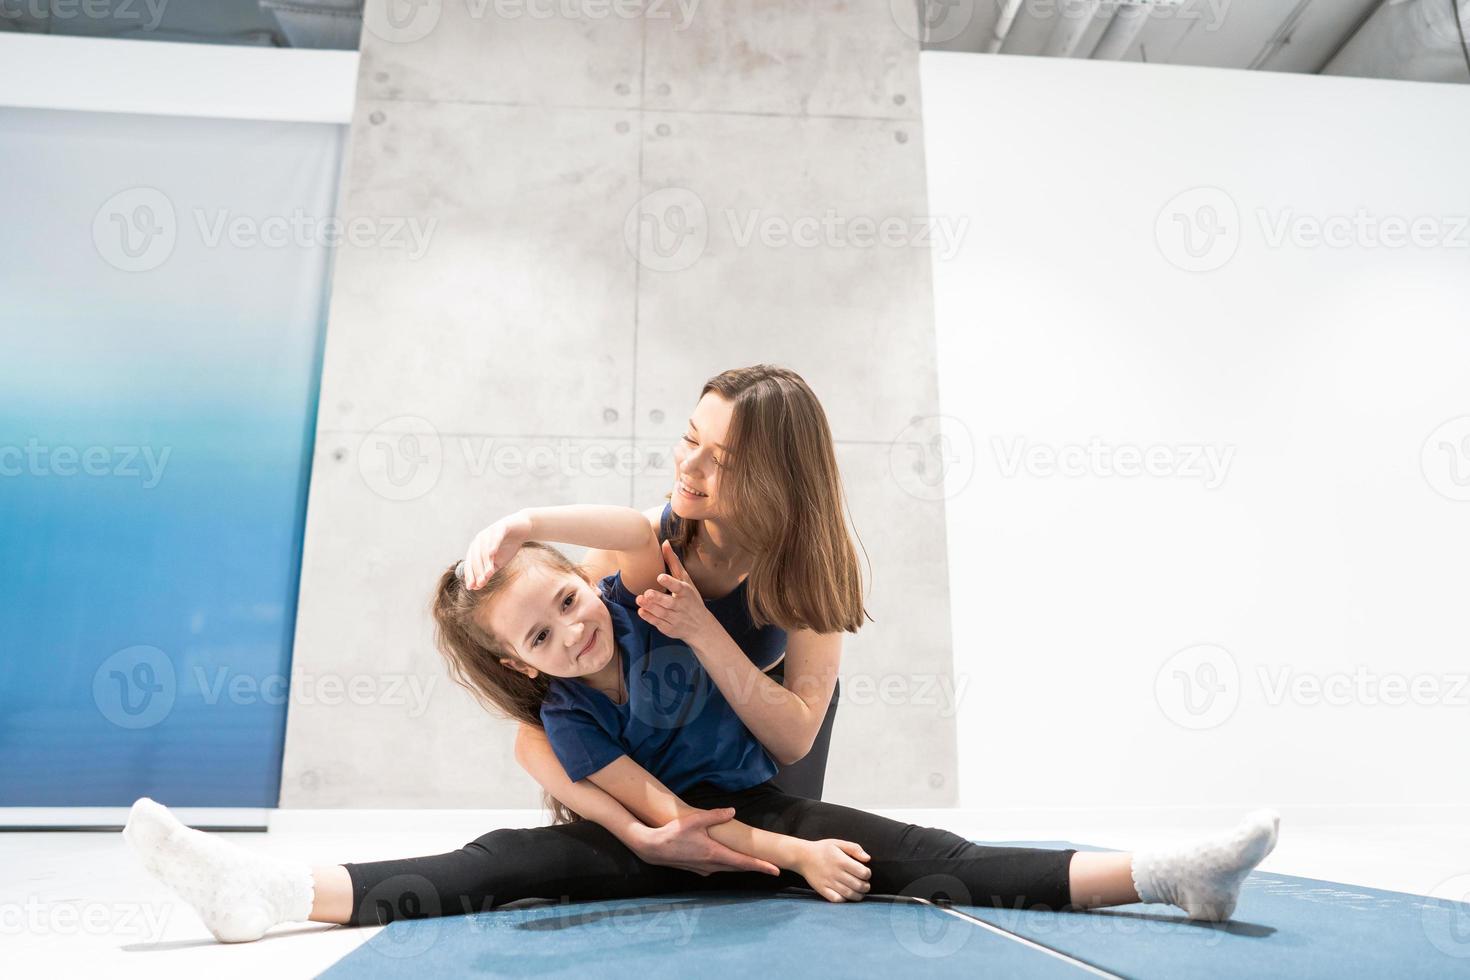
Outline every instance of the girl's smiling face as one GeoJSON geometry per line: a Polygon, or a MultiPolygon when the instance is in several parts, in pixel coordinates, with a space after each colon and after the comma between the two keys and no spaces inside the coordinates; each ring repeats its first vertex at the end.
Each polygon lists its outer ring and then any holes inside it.
{"type": "Polygon", "coordinates": [[[533,678],[541,672],[554,677],[573,678],[595,673],[610,664],[615,652],[610,613],[594,588],[581,576],[551,568],[539,562],[526,562],[522,572],[491,600],[475,612],[482,627],[514,651],[518,661],[502,657],[501,664],[533,678]]]}
{"type": "Polygon", "coordinates": [[[708,392],[698,402],[674,451],[676,467],[676,480],[671,501],[674,513],[685,520],[702,520],[718,516],[718,490],[720,469],[729,463],[725,447],[733,413],[733,404],[716,392],[708,392]]]}

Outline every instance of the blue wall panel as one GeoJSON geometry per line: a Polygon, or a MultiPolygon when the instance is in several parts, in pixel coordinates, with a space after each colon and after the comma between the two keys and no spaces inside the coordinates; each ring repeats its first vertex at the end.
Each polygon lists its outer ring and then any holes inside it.
{"type": "Polygon", "coordinates": [[[0,153],[12,191],[0,229],[0,725],[0,805],[121,805],[147,794],[174,805],[274,806],[277,795],[330,251],[317,232],[332,216],[343,132],[334,126],[0,110],[0,153]]]}

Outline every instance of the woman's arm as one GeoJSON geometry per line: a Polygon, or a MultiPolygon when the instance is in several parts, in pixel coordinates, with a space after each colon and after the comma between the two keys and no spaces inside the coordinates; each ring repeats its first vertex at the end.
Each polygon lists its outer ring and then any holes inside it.
{"type": "Polygon", "coordinates": [[[784,687],[754,665],[704,605],[701,596],[667,541],[662,554],[672,574],[658,575],[658,584],[670,592],[646,591],[637,597],[641,617],[671,638],[681,639],[691,647],[739,718],[780,765],[791,765],[809,753],[824,721],[836,680],[841,653],[842,633],[819,634],[805,629],[788,633],[784,687]]]}
{"type": "Polygon", "coordinates": [[[625,586],[635,592],[651,587],[664,567],[655,533],[644,514],[627,507],[600,505],[569,505],[565,506],[524,509],[497,521],[479,532],[471,543],[465,557],[468,586],[473,589],[479,589],[496,569],[503,566],[526,541],[535,540],[584,546],[614,555],[615,570],[621,570],[625,586]]]}
{"type": "Polygon", "coordinates": [[[733,808],[709,811],[688,807],[680,818],[653,828],[636,818],[613,797],[589,781],[571,782],[541,729],[522,724],[517,733],[514,753],[519,764],[553,797],[579,815],[602,825],[646,863],[679,868],[703,875],[718,871],[756,871],[776,875],[779,869],[768,862],[734,850],[714,839],[708,830],[734,817],[733,808]]]}
{"type": "MultiPolygon", "coordinates": [[[[869,872],[864,863],[870,858],[859,844],[834,839],[811,841],[757,829],[735,819],[710,829],[711,836],[733,849],[762,859],[801,875],[815,891],[831,901],[859,900],[868,889],[869,872]]],[[[587,778],[642,820],[650,825],[661,825],[688,815],[692,809],[634,760],[624,754],[587,778]]]]}

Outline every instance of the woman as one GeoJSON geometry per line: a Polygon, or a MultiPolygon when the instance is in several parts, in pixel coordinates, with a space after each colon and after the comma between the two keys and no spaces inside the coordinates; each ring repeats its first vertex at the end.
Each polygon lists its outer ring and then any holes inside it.
{"type": "MultiPolygon", "coordinates": [[[[828,423],[818,399],[798,374],[777,366],[759,365],[722,372],[706,383],[674,452],[675,480],[668,503],[645,513],[660,542],[667,541],[709,609],[729,634],[732,642],[701,654],[701,660],[747,727],[781,766],[775,785],[793,795],[820,800],[839,695],[837,676],[843,631],[856,632],[864,618],[859,567],[844,521],[845,502],[828,423]]],[[[521,725],[516,758],[556,801],[576,796],[575,809],[617,807],[594,787],[574,787],[564,776],[539,726],[521,725]]],[[[582,564],[596,579],[617,571],[615,554],[595,548],[582,564]]],[[[474,575],[471,588],[483,585],[485,568],[479,556],[492,525],[473,541],[465,560],[474,575]]],[[[552,802],[559,819],[568,814],[552,802]]]]}

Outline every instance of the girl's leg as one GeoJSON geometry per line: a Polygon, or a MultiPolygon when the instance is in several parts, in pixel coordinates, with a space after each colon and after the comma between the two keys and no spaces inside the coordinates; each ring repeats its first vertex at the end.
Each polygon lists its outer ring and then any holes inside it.
{"type": "Polygon", "coordinates": [[[385,924],[396,919],[461,914],[486,910],[520,899],[587,900],[725,888],[770,889],[801,883],[788,874],[779,878],[757,873],[726,873],[708,876],[643,863],[608,831],[590,822],[525,830],[496,830],[454,852],[404,860],[312,867],[263,856],[219,838],[186,827],[153,800],[135,802],[124,836],[139,854],[146,868],[192,905],[212,934],[222,942],[253,941],[279,923],[307,920],[343,924],[385,924]]]}
{"type": "Polygon", "coordinates": [[[984,847],[949,832],[905,824],[849,808],[787,796],[766,785],[726,802],[737,807],[737,818],[761,828],[807,839],[839,838],[859,843],[869,852],[872,891],[927,898],[944,897],[954,902],[1015,908],[1090,908],[1137,902],[1167,902],[1183,909],[1193,918],[1216,921],[1230,917],[1244,878],[1275,846],[1279,818],[1271,811],[1255,811],[1229,832],[1194,845],[1133,853],[1088,853],[1065,850],[984,847]]]}
{"type": "Polygon", "coordinates": [[[313,867],[311,871],[313,882],[313,900],[309,917],[311,921],[339,924],[346,924],[352,921],[353,891],[351,877],[343,865],[313,867]]]}
{"type": "Polygon", "coordinates": [[[585,901],[723,888],[773,889],[799,883],[786,874],[779,878],[757,873],[723,873],[706,877],[689,872],[646,864],[601,826],[586,820],[569,824],[527,829],[494,830],[454,852],[417,858],[345,865],[351,886],[350,922],[360,925],[384,924],[395,919],[475,913],[527,898],[585,901]]]}
{"type": "Polygon", "coordinates": [[[869,853],[870,889],[876,893],[999,907],[1060,909],[1071,904],[1069,869],[1073,851],[976,845],[949,831],[918,827],[843,806],[789,796],[767,785],[705,801],[691,794],[687,799],[693,806],[734,806],[737,819],[759,828],[811,840],[835,838],[857,842],[869,853]]]}

